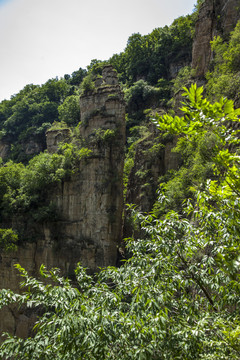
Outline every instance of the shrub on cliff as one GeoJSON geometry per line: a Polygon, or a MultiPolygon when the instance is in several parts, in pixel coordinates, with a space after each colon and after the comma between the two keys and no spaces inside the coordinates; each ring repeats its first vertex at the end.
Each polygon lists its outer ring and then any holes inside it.
{"type": "MultiPolygon", "coordinates": [[[[192,86],[190,90],[184,89],[187,100],[184,106],[185,116],[180,118],[167,115],[157,119],[158,128],[183,135],[190,143],[197,134],[202,135],[211,129],[218,139],[213,160],[218,179],[214,181],[209,180],[201,190],[196,189],[195,202],[190,199],[185,203],[183,215],[171,210],[160,220],[151,215],[146,216],[133,212],[133,216],[141,226],[142,239],[127,239],[127,248],[131,256],[120,268],[110,267],[102,270],[92,278],[79,264],[76,270],[76,286],[71,285],[70,281],[61,277],[56,269],[48,271],[42,266],[40,270],[42,280],[37,280],[29,276],[25,270],[17,266],[24,280],[22,285],[26,292],[20,295],[7,290],[0,291],[0,306],[12,303],[26,304],[29,308],[41,306],[45,311],[35,326],[35,335],[31,338],[23,339],[5,334],[6,338],[0,348],[1,358],[36,359],[94,359],[98,360],[115,359],[129,360],[168,359],[220,359],[238,360],[240,355],[240,344],[239,340],[240,324],[239,304],[240,294],[239,280],[240,250],[240,234],[239,195],[240,181],[239,156],[236,149],[240,142],[238,132],[226,127],[226,119],[239,123],[240,110],[234,110],[232,102],[224,99],[212,105],[202,98],[202,90],[192,86]]],[[[163,194],[159,201],[164,201],[163,194]]]]}
{"type": "Polygon", "coordinates": [[[89,73],[83,80],[80,87],[80,90],[82,94],[87,94],[87,93],[95,90],[95,85],[93,80],[93,76],[92,73],[89,73]]]}
{"type": "Polygon", "coordinates": [[[240,93],[240,27],[240,20],[236,26],[234,30],[231,34],[229,43],[224,42],[219,36],[215,38],[212,42],[212,49],[215,56],[213,62],[214,67],[213,70],[208,72],[207,77],[208,82],[207,86],[207,90],[210,98],[215,99],[221,96],[226,96],[230,98],[235,99],[239,101],[240,93]]]}
{"type": "Polygon", "coordinates": [[[17,246],[18,236],[16,232],[14,230],[10,229],[0,229],[0,251],[4,251],[8,252],[17,250],[17,246]]]}
{"type": "Polygon", "coordinates": [[[128,119],[132,119],[127,122],[127,131],[133,126],[139,124],[145,117],[144,110],[151,108],[152,105],[159,105],[163,99],[165,92],[161,89],[150,85],[143,80],[139,80],[126,90],[125,91],[126,110],[128,114],[128,119]]]}

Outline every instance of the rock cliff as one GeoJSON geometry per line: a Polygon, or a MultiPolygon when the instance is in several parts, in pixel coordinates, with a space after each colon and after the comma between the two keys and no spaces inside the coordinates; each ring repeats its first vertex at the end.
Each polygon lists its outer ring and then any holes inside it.
{"type": "MultiPolygon", "coordinates": [[[[67,180],[49,189],[47,201],[55,204],[58,214],[58,220],[45,222],[41,224],[34,224],[34,229],[29,229],[37,234],[35,241],[22,244],[15,253],[0,253],[0,288],[10,288],[15,291],[19,290],[19,277],[14,267],[14,263],[19,263],[28,270],[30,274],[36,276],[41,264],[45,264],[47,268],[59,267],[65,275],[71,276],[78,261],[92,272],[97,271],[99,266],[115,265],[117,260],[117,246],[122,236],[123,188],[123,171],[125,136],[125,106],[122,92],[118,84],[116,73],[109,65],[103,71],[103,77],[95,90],[84,94],[80,99],[82,124],[80,128],[80,136],[92,152],[90,157],[80,162],[79,169],[67,180]]],[[[7,331],[22,336],[29,336],[32,325],[36,317],[36,313],[29,313],[13,308],[4,310],[0,314],[0,332],[7,331]]],[[[56,150],[59,139],[62,141],[68,134],[54,131],[47,134],[50,153],[56,150]]]]}
{"type": "Polygon", "coordinates": [[[170,170],[177,170],[179,167],[181,162],[181,158],[179,154],[172,151],[176,144],[176,138],[171,136],[167,139],[164,140],[160,138],[156,139],[159,134],[156,129],[152,129],[152,134],[138,143],[136,150],[133,169],[132,167],[129,177],[128,190],[126,196],[126,203],[138,205],[138,210],[144,212],[148,212],[152,210],[153,205],[156,200],[157,196],[156,192],[159,186],[159,178],[164,175],[170,170]]]}
{"type": "MultiPolygon", "coordinates": [[[[125,137],[125,106],[122,92],[119,85],[116,73],[111,66],[105,66],[103,70],[102,76],[96,80],[94,90],[85,92],[80,98],[81,122],[79,130],[81,139],[91,151],[91,156],[81,161],[78,169],[70,178],[48,189],[47,201],[55,205],[58,213],[58,219],[53,221],[46,221],[40,224],[27,224],[28,233],[36,235],[34,241],[22,244],[15,253],[0,253],[0,288],[10,288],[15,291],[19,290],[19,277],[14,267],[14,263],[19,263],[28,270],[31,275],[37,276],[37,272],[41,264],[45,264],[48,268],[59,267],[63,273],[71,277],[78,261],[93,272],[100,267],[117,264],[117,247],[122,238],[123,188],[123,172],[125,137]]],[[[178,168],[180,161],[179,156],[171,151],[175,144],[175,139],[169,139],[164,142],[154,142],[155,134],[152,128],[152,135],[140,142],[136,150],[135,163],[129,178],[129,188],[125,202],[138,204],[141,211],[150,211],[154,201],[159,177],[165,174],[167,170],[178,168]]],[[[201,7],[196,25],[195,39],[193,44],[192,65],[196,70],[196,76],[202,78],[206,72],[212,56],[210,42],[216,34],[227,38],[239,18],[240,11],[239,0],[206,0],[201,7]]],[[[12,307],[0,313],[0,332],[7,331],[25,337],[30,335],[32,325],[36,318],[36,312],[29,312],[12,307]]],[[[47,146],[50,153],[56,152],[60,141],[70,141],[69,130],[62,130],[47,131],[47,146]]],[[[2,142],[0,146],[0,155],[7,156],[10,144],[2,142]]],[[[185,64],[184,59],[182,63],[171,65],[171,76],[175,76],[180,67],[185,64]]],[[[35,152],[34,143],[30,143],[25,152],[30,154],[35,152]]]]}
{"type": "Polygon", "coordinates": [[[239,0],[205,0],[201,6],[196,24],[195,33],[195,38],[193,43],[192,60],[192,66],[196,71],[196,77],[203,77],[208,69],[212,55],[210,41],[212,41],[214,37],[219,35],[226,39],[231,31],[233,30],[237,22],[240,18],[240,7],[239,0]]]}
{"type": "Polygon", "coordinates": [[[10,158],[13,153],[17,154],[18,158],[18,162],[25,162],[34,156],[38,154],[46,149],[46,142],[36,137],[31,137],[26,140],[21,142],[18,147],[18,148],[14,150],[14,147],[12,148],[11,140],[10,142],[7,138],[0,139],[0,157],[5,161],[6,161],[10,158]]]}

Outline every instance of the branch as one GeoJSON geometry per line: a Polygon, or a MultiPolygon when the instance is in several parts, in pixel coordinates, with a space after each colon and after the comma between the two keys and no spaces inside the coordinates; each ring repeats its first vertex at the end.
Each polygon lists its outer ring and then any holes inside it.
{"type": "Polygon", "coordinates": [[[187,268],[187,269],[190,274],[192,278],[197,284],[203,292],[205,295],[207,299],[213,308],[216,312],[218,311],[214,304],[214,302],[211,297],[208,291],[205,287],[200,279],[191,271],[188,270],[189,266],[188,262],[184,259],[180,253],[178,251],[178,256],[179,256],[181,260],[187,268]]]}

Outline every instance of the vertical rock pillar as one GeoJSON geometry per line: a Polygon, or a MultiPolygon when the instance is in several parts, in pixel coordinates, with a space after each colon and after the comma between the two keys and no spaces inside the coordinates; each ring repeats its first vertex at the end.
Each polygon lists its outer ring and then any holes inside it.
{"type": "MultiPolygon", "coordinates": [[[[57,221],[43,223],[43,241],[37,244],[37,265],[43,263],[50,267],[59,267],[66,274],[73,274],[76,264],[80,263],[94,273],[98,268],[116,264],[117,258],[117,246],[122,236],[123,186],[123,176],[125,133],[125,106],[123,94],[118,83],[116,71],[110,66],[105,66],[103,70],[103,77],[97,79],[95,89],[82,94],[80,101],[81,118],[80,133],[81,142],[91,150],[91,155],[80,161],[79,166],[71,176],[49,190],[49,197],[48,201],[56,205],[58,216],[57,221]]],[[[59,141],[65,140],[69,142],[69,136],[68,132],[50,130],[47,134],[48,151],[52,153],[56,151],[59,141]]]]}
{"type": "Polygon", "coordinates": [[[79,260],[86,267],[92,271],[96,271],[98,267],[102,267],[116,264],[117,258],[117,247],[122,235],[123,187],[123,176],[125,133],[125,106],[122,92],[118,83],[116,71],[110,66],[106,66],[103,70],[103,75],[101,79],[97,79],[95,89],[84,93],[80,98],[81,121],[80,134],[85,146],[91,150],[90,157],[81,160],[79,168],[71,178],[62,184],[62,189],[53,196],[61,215],[62,220],[57,223],[58,235],[57,234],[60,250],[57,255],[62,258],[63,262],[70,264],[64,266],[65,270],[69,265],[69,271],[73,270],[79,260]]]}
{"type": "Polygon", "coordinates": [[[82,224],[82,234],[83,238],[89,239],[94,248],[94,263],[91,267],[104,266],[116,263],[117,249],[117,244],[121,240],[122,232],[123,190],[123,177],[125,134],[125,106],[122,92],[118,83],[116,71],[110,65],[103,68],[102,78],[96,82],[96,86],[95,90],[83,94],[80,98],[81,121],[80,132],[87,145],[92,151],[91,157],[81,170],[82,183],[82,187],[81,191],[84,197],[84,220],[82,224]]]}

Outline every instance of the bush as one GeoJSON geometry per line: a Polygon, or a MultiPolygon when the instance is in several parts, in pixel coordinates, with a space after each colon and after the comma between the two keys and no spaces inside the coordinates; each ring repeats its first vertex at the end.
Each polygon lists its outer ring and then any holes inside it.
{"type": "Polygon", "coordinates": [[[8,252],[17,250],[17,246],[16,244],[18,240],[18,236],[15,231],[14,231],[11,229],[0,229],[0,250],[8,252]]]}
{"type": "Polygon", "coordinates": [[[94,83],[92,74],[91,73],[87,75],[83,80],[80,87],[80,90],[82,94],[87,94],[87,93],[95,90],[95,85],[94,83]]]}
{"type": "Polygon", "coordinates": [[[59,119],[60,121],[72,126],[77,125],[80,120],[80,115],[79,96],[77,95],[71,95],[66,98],[63,103],[58,107],[59,119]]]}
{"type": "Polygon", "coordinates": [[[207,88],[208,95],[212,99],[216,99],[222,96],[226,96],[230,98],[234,99],[238,97],[240,92],[240,62],[239,58],[240,46],[240,20],[236,26],[234,30],[231,34],[229,43],[224,43],[220,37],[215,37],[212,43],[212,49],[214,53],[213,68],[213,72],[208,72],[206,76],[208,81],[207,88]]]}

